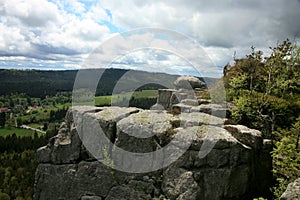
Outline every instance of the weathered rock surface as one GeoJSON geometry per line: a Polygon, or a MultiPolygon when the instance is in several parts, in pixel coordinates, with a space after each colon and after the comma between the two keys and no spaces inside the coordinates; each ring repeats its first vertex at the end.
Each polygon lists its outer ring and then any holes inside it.
{"type": "MultiPolygon", "coordinates": [[[[34,199],[72,199],[104,199],[109,200],[122,199],[162,199],[181,200],[212,199],[216,200],[227,199],[251,199],[255,196],[263,196],[268,187],[268,182],[261,183],[262,174],[268,174],[270,170],[269,161],[269,143],[262,140],[260,132],[243,126],[233,125],[223,126],[225,119],[200,112],[188,112],[175,115],[170,114],[165,111],[153,110],[144,110],[133,108],[105,107],[101,108],[91,107],[74,107],[69,110],[57,136],[51,139],[48,145],[39,149],[37,153],[37,159],[39,163],[36,173],[34,199]],[[121,160],[127,157],[113,157],[118,148],[133,153],[147,153],[160,150],[172,143],[174,150],[168,157],[162,158],[167,160],[177,156],[176,150],[183,149],[184,144],[189,144],[181,156],[169,165],[165,166],[165,160],[161,162],[162,168],[147,173],[129,173],[115,170],[116,165],[134,163],[135,160],[121,160]],[[105,140],[100,140],[90,134],[97,131],[97,124],[113,147],[106,146],[105,140]],[[96,144],[92,149],[85,144],[96,144]],[[85,130],[86,127],[86,132],[77,130],[85,130]]],[[[140,172],[152,162],[145,163],[134,167],[140,172]]],[[[153,157],[153,164],[160,157],[153,157]]],[[[193,104],[192,101],[186,101],[187,104],[193,104]]]]}
{"type": "Polygon", "coordinates": [[[286,190],[282,195],[280,198],[280,200],[299,200],[300,198],[300,178],[297,179],[293,182],[289,184],[286,190]]]}
{"type": "Polygon", "coordinates": [[[241,125],[226,125],[223,127],[227,130],[236,138],[242,143],[254,148],[258,149],[263,146],[262,145],[263,141],[262,136],[260,131],[248,128],[248,127],[241,125]]]}
{"type": "Polygon", "coordinates": [[[174,85],[175,85],[177,89],[192,89],[199,88],[203,89],[206,88],[206,84],[205,83],[201,81],[197,78],[193,76],[182,76],[178,78],[177,79],[174,83],[174,85]]]}
{"type": "Polygon", "coordinates": [[[35,190],[34,199],[50,199],[48,200],[57,199],[79,199],[85,196],[97,196],[102,197],[107,196],[111,188],[116,185],[116,181],[113,176],[111,169],[110,169],[98,162],[88,162],[82,161],[75,164],[62,164],[58,165],[52,164],[39,164],[36,173],[36,183],[35,190]]]}
{"type": "Polygon", "coordinates": [[[157,103],[156,107],[160,108],[157,110],[160,110],[162,106],[163,108],[164,109],[170,109],[171,104],[172,106],[171,99],[172,95],[176,92],[176,90],[170,89],[160,89],[159,91],[158,89],[158,94],[157,103]]]}

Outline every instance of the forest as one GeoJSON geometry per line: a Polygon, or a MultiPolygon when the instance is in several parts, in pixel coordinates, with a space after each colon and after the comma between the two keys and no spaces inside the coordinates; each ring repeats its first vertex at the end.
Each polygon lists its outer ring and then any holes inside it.
{"type": "Polygon", "coordinates": [[[0,200],[8,200],[12,199],[21,200],[28,200],[32,199],[33,195],[34,174],[37,166],[37,163],[35,159],[35,153],[37,148],[43,146],[47,144],[50,138],[57,134],[57,130],[50,130],[49,128],[45,135],[38,136],[36,131],[33,137],[29,136],[16,136],[16,134],[10,135],[6,137],[0,137],[0,200]]]}
{"type": "Polygon", "coordinates": [[[300,127],[300,48],[297,44],[287,39],[275,47],[270,48],[271,54],[264,57],[263,52],[252,47],[250,54],[244,58],[236,59],[233,65],[227,64],[224,68],[224,75],[222,79],[226,87],[227,101],[232,102],[232,117],[236,123],[243,124],[249,127],[262,131],[264,137],[272,140],[274,147],[272,152],[273,166],[274,186],[270,189],[274,195],[274,199],[279,199],[280,195],[285,191],[287,184],[300,177],[300,149],[299,145],[300,127]]]}
{"type": "MultiPolygon", "coordinates": [[[[31,97],[42,98],[46,96],[55,96],[59,92],[72,92],[74,83],[78,70],[56,71],[27,70],[12,70],[0,69],[0,95],[8,95],[16,93],[24,93],[31,97]]],[[[86,73],[89,77],[85,81],[85,87],[89,87],[89,80],[93,79],[97,80],[99,74],[103,73],[97,87],[96,96],[111,95],[118,80],[130,70],[118,69],[87,69],[81,71],[82,74],[86,73]]],[[[130,73],[124,81],[127,84],[122,84],[120,90],[114,92],[122,92],[131,91],[135,84],[139,82],[142,87],[144,81],[153,84],[148,84],[142,88],[150,90],[162,88],[162,86],[155,84],[159,80],[170,80],[170,84],[179,76],[160,73],[153,73],[138,71],[130,71],[130,73]]]]}

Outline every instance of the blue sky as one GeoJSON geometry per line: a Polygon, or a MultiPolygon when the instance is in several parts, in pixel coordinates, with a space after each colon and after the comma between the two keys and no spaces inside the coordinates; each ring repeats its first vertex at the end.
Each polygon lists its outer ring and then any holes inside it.
{"type": "MultiPolygon", "coordinates": [[[[300,24],[297,19],[300,19],[300,2],[296,0],[285,1],[281,0],[225,0],[221,1],[217,0],[206,1],[202,0],[145,1],[135,0],[118,1],[70,0],[63,1],[59,0],[1,0],[0,5],[0,68],[19,69],[49,69],[53,70],[70,69],[83,69],[84,64],[93,52],[107,41],[121,33],[139,28],[150,27],[166,29],[178,32],[197,42],[202,47],[195,51],[184,41],[169,41],[162,35],[158,38],[152,38],[151,42],[159,43],[165,45],[167,49],[150,51],[146,49],[135,50],[126,54],[122,54],[112,60],[112,67],[162,72],[186,74],[195,74],[195,70],[191,65],[190,61],[200,53],[202,61],[198,59],[201,75],[219,77],[222,73],[222,67],[232,61],[232,57],[235,51],[238,58],[250,52],[250,47],[253,46],[268,53],[268,48],[287,38],[298,41],[300,36],[300,24]],[[167,50],[172,42],[177,44],[181,52],[189,52],[188,59],[167,50]]],[[[144,35],[134,35],[121,43],[114,43],[115,47],[129,45],[131,40],[142,45],[149,34],[145,33],[144,35]]]]}

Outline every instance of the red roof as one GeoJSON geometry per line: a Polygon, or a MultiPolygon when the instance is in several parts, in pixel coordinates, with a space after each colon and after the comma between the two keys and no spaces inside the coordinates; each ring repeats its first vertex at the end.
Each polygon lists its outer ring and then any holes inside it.
{"type": "Polygon", "coordinates": [[[8,108],[0,108],[0,111],[8,111],[10,109],[8,108]]]}

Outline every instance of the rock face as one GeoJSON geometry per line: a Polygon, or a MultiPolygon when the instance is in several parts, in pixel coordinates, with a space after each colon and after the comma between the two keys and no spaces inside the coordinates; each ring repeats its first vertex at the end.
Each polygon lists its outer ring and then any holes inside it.
{"type": "MultiPolygon", "coordinates": [[[[104,107],[74,107],[69,110],[57,136],[51,139],[48,145],[37,150],[38,169],[36,170],[34,200],[56,199],[75,200],[99,199],[112,200],[150,199],[190,200],[205,199],[209,200],[234,199],[251,199],[255,196],[264,196],[264,191],[268,190],[268,178],[266,178],[270,171],[270,160],[268,142],[262,140],[260,132],[243,126],[233,125],[223,125],[226,118],[221,118],[196,110],[175,115],[159,110],[143,110],[136,108],[104,107]],[[156,155],[137,166],[130,166],[140,159],[141,153],[161,151],[163,156],[156,155]],[[101,140],[91,136],[90,133],[100,131],[89,121],[85,122],[84,119],[95,119],[107,140],[101,140]],[[137,156],[129,159],[125,156],[117,154],[120,148],[137,156]],[[137,169],[133,172],[118,171],[118,166],[128,169],[137,169]],[[168,154],[165,150],[168,145],[175,150],[168,154]],[[178,152],[183,149],[182,155],[178,157],[178,152]],[[114,146],[105,146],[109,142],[114,146]],[[87,132],[78,130],[84,130],[85,123],[87,132]],[[98,144],[92,147],[87,144],[98,144]],[[184,144],[189,144],[184,150],[184,144]],[[149,168],[154,170],[142,171],[149,168]],[[166,165],[169,160],[173,161],[166,165]],[[264,178],[265,182],[260,181],[264,178]]],[[[185,100],[186,106],[195,106],[194,101],[185,100]]]]}
{"type": "Polygon", "coordinates": [[[286,190],[282,195],[280,198],[280,200],[299,200],[300,198],[300,178],[297,179],[293,182],[289,184],[286,190]]]}

